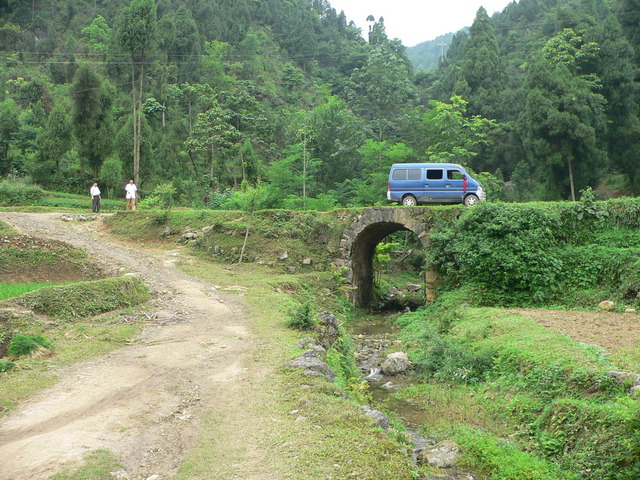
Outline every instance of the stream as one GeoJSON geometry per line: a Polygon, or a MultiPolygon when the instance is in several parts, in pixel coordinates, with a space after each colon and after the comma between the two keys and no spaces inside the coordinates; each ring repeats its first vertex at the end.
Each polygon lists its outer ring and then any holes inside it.
{"type": "MultiPolygon", "coordinates": [[[[357,363],[363,375],[369,384],[372,396],[376,404],[383,404],[394,413],[403,423],[407,431],[412,436],[413,450],[412,462],[417,463],[418,454],[426,447],[437,444],[435,440],[424,437],[419,430],[424,421],[425,415],[422,410],[408,401],[395,398],[392,394],[406,387],[417,383],[412,374],[389,376],[382,375],[380,364],[384,361],[385,355],[380,352],[402,351],[402,341],[396,339],[400,328],[384,318],[376,318],[366,322],[361,322],[350,327],[349,331],[356,345],[357,351],[357,363]]],[[[422,480],[483,480],[476,473],[472,474],[453,468],[441,469],[441,474],[436,477],[426,477],[422,480]]]]}

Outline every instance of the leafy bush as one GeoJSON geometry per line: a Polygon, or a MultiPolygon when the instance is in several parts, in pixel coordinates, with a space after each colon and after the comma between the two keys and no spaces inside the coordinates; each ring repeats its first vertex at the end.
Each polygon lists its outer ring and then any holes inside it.
{"type": "Polygon", "coordinates": [[[30,355],[40,349],[53,350],[53,345],[46,338],[40,335],[30,336],[31,335],[18,334],[10,342],[8,350],[9,355],[17,357],[30,355]]]}
{"type": "Polygon", "coordinates": [[[301,330],[312,330],[315,326],[315,320],[313,316],[312,308],[310,302],[306,302],[298,305],[290,314],[290,318],[286,324],[290,328],[301,330]]]}
{"type": "Polygon", "coordinates": [[[431,234],[428,263],[445,278],[445,286],[457,288],[461,285],[471,286],[479,295],[478,299],[482,304],[513,305],[530,305],[553,304],[566,298],[579,298],[574,293],[582,289],[599,289],[604,297],[615,295],[632,300],[639,290],[634,280],[637,267],[632,267],[640,258],[640,236],[635,225],[640,224],[640,208],[637,201],[627,201],[628,209],[625,215],[620,202],[596,202],[588,198],[580,202],[565,204],[481,204],[469,210],[456,222],[446,219],[436,222],[431,234]]]}
{"type": "Polygon", "coordinates": [[[1,182],[0,183],[0,206],[29,205],[37,205],[41,203],[44,198],[44,190],[37,186],[23,184],[6,180],[1,182]]]}
{"type": "Polygon", "coordinates": [[[633,400],[606,403],[602,405],[579,399],[559,399],[549,405],[534,424],[538,451],[568,469],[582,472],[582,478],[597,480],[626,480],[637,479],[640,472],[640,431],[638,425],[640,414],[633,400]]]}

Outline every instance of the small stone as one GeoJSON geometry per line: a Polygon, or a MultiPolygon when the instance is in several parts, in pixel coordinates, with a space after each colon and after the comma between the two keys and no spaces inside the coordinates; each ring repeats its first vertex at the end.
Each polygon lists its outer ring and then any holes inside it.
{"type": "Polygon", "coordinates": [[[610,300],[607,300],[600,302],[598,306],[601,310],[606,311],[611,311],[615,310],[616,307],[616,303],[610,300]]]}

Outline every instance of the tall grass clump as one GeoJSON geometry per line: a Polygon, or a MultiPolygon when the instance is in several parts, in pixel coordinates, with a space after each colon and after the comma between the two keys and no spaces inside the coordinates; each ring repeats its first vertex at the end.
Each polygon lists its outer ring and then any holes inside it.
{"type": "Polygon", "coordinates": [[[42,335],[36,335],[32,336],[23,334],[18,334],[13,338],[9,344],[8,351],[9,355],[13,357],[19,357],[33,355],[40,351],[49,351],[53,350],[53,346],[51,342],[42,335]]]}

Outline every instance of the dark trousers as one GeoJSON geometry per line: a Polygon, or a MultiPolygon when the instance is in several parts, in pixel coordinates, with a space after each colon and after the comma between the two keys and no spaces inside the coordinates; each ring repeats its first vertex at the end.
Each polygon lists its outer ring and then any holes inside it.
{"type": "Polygon", "coordinates": [[[101,199],[99,195],[97,195],[92,197],[92,209],[93,213],[99,213],[100,211],[101,203],[101,199]]]}

